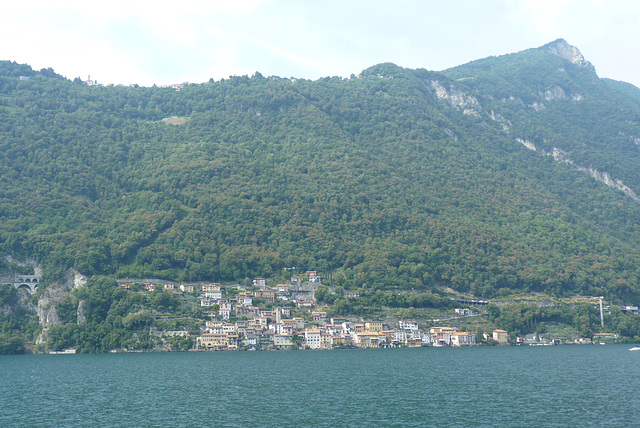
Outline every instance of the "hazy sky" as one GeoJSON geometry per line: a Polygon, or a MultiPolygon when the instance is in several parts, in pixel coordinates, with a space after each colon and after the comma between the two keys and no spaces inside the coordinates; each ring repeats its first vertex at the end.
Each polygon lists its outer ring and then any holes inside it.
{"type": "Polygon", "coordinates": [[[90,76],[100,83],[135,83],[146,86],[185,82],[196,83],[259,71],[264,75],[313,79],[325,76],[346,76],[382,62],[392,62],[402,67],[441,70],[491,55],[495,56],[540,46],[561,37],[580,49],[586,59],[592,62],[600,76],[626,81],[640,87],[640,56],[637,51],[640,40],[640,2],[633,0],[438,0],[243,0],[121,1],[30,0],[26,2],[5,2],[0,9],[0,59],[26,63],[37,69],[51,67],[58,73],[70,78],[90,76]]]}

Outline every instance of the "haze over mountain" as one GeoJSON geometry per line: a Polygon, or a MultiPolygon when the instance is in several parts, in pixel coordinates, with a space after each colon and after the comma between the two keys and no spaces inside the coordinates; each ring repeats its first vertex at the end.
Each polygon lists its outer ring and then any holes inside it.
{"type": "Polygon", "coordinates": [[[390,63],[373,66],[348,79],[326,77],[315,81],[253,75],[174,88],[105,87],[64,79],[49,68],[38,71],[5,60],[0,66],[0,254],[39,260],[51,278],[72,265],[82,273],[184,280],[236,280],[254,276],[277,277],[289,266],[325,266],[335,284],[347,287],[427,289],[439,284],[485,296],[517,290],[570,294],[604,295],[624,301],[640,302],[640,171],[640,89],[627,83],[598,78],[594,66],[562,38],[539,48],[480,60],[440,72],[406,69],[390,63]]]}

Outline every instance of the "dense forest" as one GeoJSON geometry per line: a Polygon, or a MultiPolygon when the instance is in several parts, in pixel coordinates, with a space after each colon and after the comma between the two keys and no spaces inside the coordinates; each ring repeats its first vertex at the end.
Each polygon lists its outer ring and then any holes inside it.
{"type": "Polygon", "coordinates": [[[67,80],[50,69],[37,70],[9,61],[0,62],[0,254],[38,260],[45,270],[44,284],[71,267],[84,274],[163,278],[182,281],[227,281],[255,277],[280,278],[290,266],[323,266],[335,286],[375,290],[427,290],[439,285],[488,297],[513,290],[563,295],[603,295],[617,302],[640,303],[640,203],[635,195],[640,193],[640,90],[628,84],[599,78],[589,62],[569,60],[551,49],[567,43],[560,40],[544,47],[476,61],[440,73],[381,63],[348,78],[328,77],[313,81],[254,74],[176,88],[90,85],[79,79],[67,80]]]}

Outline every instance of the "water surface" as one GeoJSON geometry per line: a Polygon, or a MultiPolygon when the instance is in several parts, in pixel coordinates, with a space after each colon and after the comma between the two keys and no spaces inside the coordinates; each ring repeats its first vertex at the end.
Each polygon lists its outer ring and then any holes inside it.
{"type": "Polygon", "coordinates": [[[640,419],[640,396],[637,386],[640,375],[640,352],[628,352],[629,345],[597,346],[433,348],[372,350],[250,352],[206,352],[125,354],[0,356],[0,426],[316,426],[423,426],[446,427],[493,426],[594,426],[638,426],[640,419]]]}

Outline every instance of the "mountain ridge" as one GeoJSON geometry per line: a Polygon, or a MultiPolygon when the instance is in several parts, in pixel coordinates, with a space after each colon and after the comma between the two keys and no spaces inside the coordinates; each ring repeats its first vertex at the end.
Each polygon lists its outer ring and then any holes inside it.
{"type": "Polygon", "coordinates": [[[0,252],[39,259],[50,274],[73,266],[82,273],[189,280],[237,280],[250,276],[282,277],[282,267],[323,265],[343,273],[333,280],[342,287],[407,288],[429,289],[440,282],[459,290],[490,296],[504,290],[546,291],[556,295],[583,293],[639,302],[640,251],[638,247],[640,208],[632,197],[640,193],[640,176],[634,168],[640,155],[639,105],[631,87],[601,80],[578,51],[561,39],[536,49],[475,61],[441,72],[407,69],[388,63],[371,66],[356,78],[290,79],[238,76],[218,82],[185,85],[182,89],[90,86],[59,77],[51,70],[32,71],[28,66],[0,63],[0,162],[2,166],[0,252]],[[173,115],[186,119],[179,125],[167,125],[160,120],[173,115]]]}

